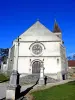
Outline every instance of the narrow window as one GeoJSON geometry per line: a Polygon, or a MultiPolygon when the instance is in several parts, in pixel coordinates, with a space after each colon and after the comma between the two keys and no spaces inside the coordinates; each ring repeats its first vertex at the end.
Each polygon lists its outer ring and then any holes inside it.
{"type": "Polygon", "coordinates": [[[59,64],[59,59],[57,59],[57,64],[59,64]]]}

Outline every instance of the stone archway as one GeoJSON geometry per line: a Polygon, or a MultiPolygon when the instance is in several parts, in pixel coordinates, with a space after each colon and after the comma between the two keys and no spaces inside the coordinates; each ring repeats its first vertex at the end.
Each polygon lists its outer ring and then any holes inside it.
{"type": "Polygon", "coordinates": [[[33,60],[32,67],[32,74],[40,74],[40,69],[42,62],[38,60],[34,61],[33,60]]]}

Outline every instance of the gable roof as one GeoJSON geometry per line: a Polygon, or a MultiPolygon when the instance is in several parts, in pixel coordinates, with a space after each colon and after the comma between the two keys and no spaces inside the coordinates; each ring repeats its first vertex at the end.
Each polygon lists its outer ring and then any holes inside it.
{"type": "Polygon", "coordinates": [[[47,28],[42,24],[38,21],[32,25],[29,29],[22,34],[20,36],[21,40],[26,41],[30,41],[31,40],[35,41],[37,39],[39,42],[40,40],[38,39],[41,39],[41,41],[45,39],[47,40],[46,37],[48,38],[48,41],[60,41],[62,40],[58,37],[47,28]],[[45,38],[40,38],[43,36],[45,38]],[[28,39],[30,36],[30,40],[28,39]]]}
{"type": "Polygon", "coordinates": [[[69,60],[68,62],[68,66],[71,67],[75,67],[75,60],[69,60]]]}
{"type": "Polygon", "coordinates": [[[23,35],[28,36],[33,36],[31,35],[35,36],[42,35],[42,36],[46,35],[46,36],[51,34],[49,33],[53,33],[42,24],[38,21],[32,25],[28,30],[23,33],[23,35]]]}

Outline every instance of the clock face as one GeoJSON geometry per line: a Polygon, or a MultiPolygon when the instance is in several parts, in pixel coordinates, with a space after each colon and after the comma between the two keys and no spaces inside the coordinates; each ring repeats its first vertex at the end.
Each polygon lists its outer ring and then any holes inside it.
{"type": "Polygon", "coordinates": [[[41,54],[42,50],[42,49],[41,45],[37,44],[35,44],[34,46],[33,44],[32,51],[33,53],[37,55],[41,54]]]}

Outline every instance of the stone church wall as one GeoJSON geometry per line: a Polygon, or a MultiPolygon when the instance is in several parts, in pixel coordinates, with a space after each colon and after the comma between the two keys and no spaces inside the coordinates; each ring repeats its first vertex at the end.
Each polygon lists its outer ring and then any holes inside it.
{"type": "MultiPolygon", "coordinates": [[[[59,53],[60,48],[59,44],[61,43],[59,42],[38,42],[41,43],[44,45],[44,49],[42,55],[39,56],[60,56],[60,51],[59,53]]],[[[31,52],[33,51],[30,50],[30,46],[33,42],[21,42],[19,46],[19,56],[33,56],[31,52]]],[[[36,42],[34,42],[34,43],[35,43],[36,42]]]]}
{"type": "Polygon", "coordinates": [[[56,77],[57,72],[60,72],[61,71],[61,67],[60,54],[59,49],[60,51],[60,42],[41,42],[44,46],[44,48],[43,53],[39,56],[35,56],[33,55],[31,50],[30,49],[30,45],[34,42],[21,42],[19,46],[19,62],[18,66],[19,64],[18,69],[19,73],[24,74],[32,74],[32,67],[31,62],[34,60],[39,60],[43,61],[44,65],[44,69],[45,67],[44,72],[44,73],[51,76],[56,78],[57,76],[56,77]]]}
{"type": "Polygon", "coordinates": [[[65,49],[61,44],[60,46],[60,50],[61,54],[60,52],[61,56],[61,65],[62,63],[61,69],[63,74],[67,72],[68,66],[67,60],[66,56],[65,49]]]}
{"type": "Polygon", "coordinates": [[[44,57],[46,58],[41,57],[35,58],[37,57],[26,57],[28,58],[24,57],[19,57],[19,62],[18,66],[19,64],[18,69],[19,73],[25,73],[32,74],[32,61],[34,60],[38,61],[36,60],[40,60],[43,61],[44,67],[44,73],[47,74],[53,74],[54,72],[54,74],[60,71],[61,70],[60,65],[60,60],[59,62],[57,61],[58,57],[54,58],[56,57],[48,57],[50,58],[44,57]]]}

